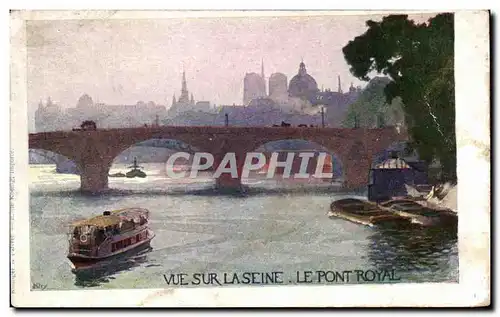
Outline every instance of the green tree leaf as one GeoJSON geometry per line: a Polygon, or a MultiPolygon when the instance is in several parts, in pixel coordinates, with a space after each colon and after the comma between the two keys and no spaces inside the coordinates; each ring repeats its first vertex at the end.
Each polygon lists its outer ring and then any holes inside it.
{"type": "Polygon", "coordinates": [[[343,49],[344,56],[353,75],[363,80],[370,81],[370,73],[384,74],[389,80],[384,89],[386,103],[382,105],[377,95],[367,92],[366,97],[360,99],[350,108],[344,125],[352,126],[352,119],[358,116],[368,125],[372,124],[366,116],[369,111],[386,115],[392,113],[397,116],[397,110],[391,110],[393,99],[400,98],[402,103],[393,107],[401,106],[404,112],[405,121],[411,138],[412,145],[418,152],[421,158],[429,162],[437,160],[441,163],[443,174],[448,180],[456,180],[455,104],[454,63],[454,28],[453,13],[437,14],[425,23],[416,23],[405,15],[391,15],[384,17],[381,22],[367,21],[368,30],[363,34],[350,41],[343,49]]]}

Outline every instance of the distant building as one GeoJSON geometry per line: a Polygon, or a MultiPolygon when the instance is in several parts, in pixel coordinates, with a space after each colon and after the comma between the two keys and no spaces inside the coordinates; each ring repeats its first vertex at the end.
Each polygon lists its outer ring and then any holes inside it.
{"type": "Polygon", "coordinates": [[[244,80],[244,88],[243,105],[249,105],[250,101],[256,98],[266,97],[265,90],[265,83],[261,76],[256,73],[246,73],[244,80]]]}
{"type": "Polygon", "coordinates": [[[252,99],[247,106],[248,107],[255,108],[263,110],[268,109],[279,109],[279,107],[277,103],[272,99],[267,97],[261,97],[253,99],[252,99]]]}
{"type": "Polygon", "coordinates": [[[189,95],[189,92],[187,88],[187,84],[184,70],[182,76],[181,90],[181,94],[178,100],[176,100],[175,93],[172,99],[172,104],[168,111],[168,115],[172,117],[177,115],[183,112],[195,110],[195,103],[194,99],[193,94],[189,95]]]}
{"type": "Polygon", "coordinates": [[[197,103],[196,101],[195,109],[196,111],[209,112],[211,111],[211,106],[209,101],[198,101],[197,103]]]}
{"type": "Polygon", "coordinates": [[[76,105],[76,108],[79,109],[86,110],[90,109],[94,107],[94,103],[92,98],[87,94],[83,94],[79,99],[76,105]]]}
{"type": "Polygon", "coordinates": [[[266,92],[266,88],[264,70],[264,65],[262,61],[261,68],[261,73],[260,75],[256,73],[252,72],[253,73],[247,73],[244,78],[244,85],[243,104],[248,105],[252,99],[259,98],[267,96],[266,92]]]}
{"type": "Polygon", "coordinates": [[[318,89],[318,85],[316,81],[307,71],[305,63],[302,60],[299,66],[298,72],[287,85],[287,76],[278,72],[272,74],[269,79],[269,94],[266,96],[264,80],[264,68],[262,63],[261,74],[251,73],[247,73],[244,80],[244,93],[243,104],[247,107],[259,107],[260,109],[251,111],[258,111],[269,113],[271,108],[280,110],[282,116],[286,113],[293,117],[300,113],[314,117],[321,116],[321,109],[323,108],[326,126],[335,127],[339,127],[347,114],[348,106],[357,100],[361,89],[355,88],[351,85],[347,93],[343,92],[339,75],[338,79],[338,86],[337,91],[318,89]]]}
{"type": "Polygon", "coordinates": [[[228,119],[228,124],[231,126],[271,126],[275,124],[279,124],[284,121],[293,125],[296,126],[303,124],[319,126],[321,123],[321,115],[313,115],[297,112],[285,112],[279,107],[269,98],[259,98],[253,100],[249,106],[239,106],[235,105],[229,106],[222,106],[220,107],[213,123],[215,125],[225,125],[225,116],[227,113],[228,119]]]}
{"type": "Polygon", "coordinates": [[[281,103],[287,102],[288,98],[288,89],[287,78],[285,74],[279,73],[273,73],[269,79],[269,97],[276,102],[281,103]]]}
{"type": "Polygon", "coordinates": [[[326,116],[325,120],[330,127],[340,127],[348,111],[349,105],[353,104],[358,98],[361,91],[360,87],[356,88],[351,84],[349,92],[343,93],[340,76],[338,78],[338,86],[337,91],[331,91],[330,89],[322,90],[315,94],[310,100],[311,104],[314,106],[324,107],[326,116]]]}
{"type": "Polygon", "coordinates": [[[137,127],[146,124],[150,125],[159,119],[166,117],[166,110],[164,106],[158,105],[151,101],[147,103],[140,101],[134,105],[110,105],[102,103],[94,103],[91,97],[84,93],[79,99],[75,107],[71,108],[63,109],[48,99],[45,106],[41,101],[35,114],[35,124],[36,132],[53,131],[60,130],[67,131],[80,126],[83,121],[90,120],[95,122],[99,128],[137,127]]]}
{"type": "Polygon", "coordinates": [[[290,81],[288,89],[289,95],[291,97],[299,98],[305,100],[309,100],[315,96],[319,91],[318,86],[316,80],[312,76],[307,73],[306,67],[303,61],[299,65],[299,69],[297,75],[294,76],[290,81]]]}
{"type": "Polygon", "coordinates": [[[49,97],[44,105],[42,101],[39,102],[37,110],[35,112],[35,128],[36,132],[43,132],[48,131],[61,130],[65,127],[65,123],[64,114],[60,106],[52,102],[51,98],[49,97]]]}

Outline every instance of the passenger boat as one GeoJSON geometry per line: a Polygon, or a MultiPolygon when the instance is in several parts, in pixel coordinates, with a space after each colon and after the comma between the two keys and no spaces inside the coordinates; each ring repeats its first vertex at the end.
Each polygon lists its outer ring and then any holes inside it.
{"type": "Polygon", "coordinates": [[[412,223],[427,227],[457,227],[458,223],[458,217],[455,212],[445,209],[431,208],[423,205],[412,199],[395,199],[379,203],[380,208],[394,214],[404,218],[409,219],[412,223]]]}
{"type": "Polygon", "coordinates": [[[69,234],[69,249],[67,257],[71,262],[73,267],[73,272],[84,269],[90,268],[99,263],[149,246],[151,241],[155,235],[148,227],[149,217],[149,210],[141,208],[128,208],[114,211],[104,211],[102,215],[79,221],[72,224],[69,234]]]}
{"type": "Polygon", "coordinates": [[[382,209],[378,207],[376,203],[350,198],[335,201],[331,203],[330,208],[329,217],[336,217],[351,221],[352,222],[368,226],[399,225],[410,224],[409,220],[400,216],[382,209]]]}

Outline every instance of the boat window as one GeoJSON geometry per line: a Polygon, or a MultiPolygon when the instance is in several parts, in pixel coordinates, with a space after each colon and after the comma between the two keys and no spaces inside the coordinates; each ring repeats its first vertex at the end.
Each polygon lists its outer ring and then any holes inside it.
{"type": "Polygon", "coordinates": [[[133,220],[126,220],[122,222],[121,232],[125,232],[133,229],[134,228],[134,224],[133,220]]]}

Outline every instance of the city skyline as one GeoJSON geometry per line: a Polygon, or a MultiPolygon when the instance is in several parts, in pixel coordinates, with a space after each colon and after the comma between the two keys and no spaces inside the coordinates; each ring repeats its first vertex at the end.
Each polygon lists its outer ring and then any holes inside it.
{"type": "MultiPolygon", "coordinates": [[[[30,21],[27,28],[28,64],[28,99],[30,111],[34,111],[40,101],[50,96],[53,101],[66,108],[74,107],[79,97],[85,93],[91,96],[95,102],[110,104],[135,104],[139,101],[150,101],[170,107],[173,94],[179,94],[182,72],[185,71],[189,91],[195,95],[197,101],[206,100],[213,104],[240,104],[243,91],[243,79],[246,73],[254,72],[260,73],[262,59],[265,66],[266,86],[271,73],[282,72],[290,79],[296,74],[301,60],[306,63],[308,71],[318,82],[319,87],[337,90],[337,77],[341,77],[343,90],[347,90],[352,82],[356,86],[365,84],[351,76],[340,49],[349,41],[366,30],[365,22],[369,19],[379,19],[383,16],[353,15],[349,16],[282,17],[208,18],[150,20],[102,20],[30,21]]],[[[435,14],[420,14],[413,17],[417,20],[424,21],[435,14]]]]}

